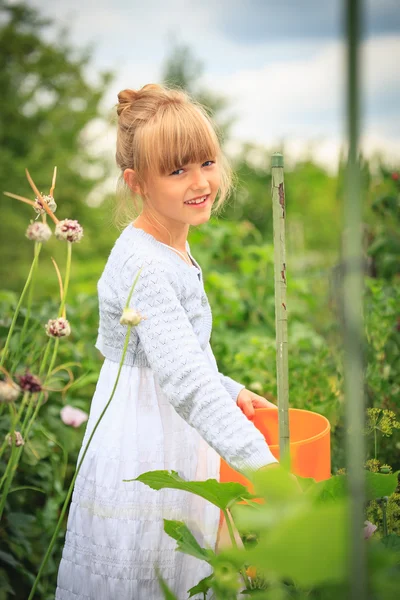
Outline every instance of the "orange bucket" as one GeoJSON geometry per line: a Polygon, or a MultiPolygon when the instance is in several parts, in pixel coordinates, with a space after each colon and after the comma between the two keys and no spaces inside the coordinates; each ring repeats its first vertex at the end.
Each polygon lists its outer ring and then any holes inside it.
{"type": "MultiPolygon", "coordinates": [[[[311,411],[289,407],[290,452],[291,460],[291,472],[301,477],[313,478],[317,481],[329,479],[331,475],[330,434],[330,424],[327,417],[311,411]]],[[[279,442],[278,409],[263,408],[255,409],[254,424],[264,436],[273,455],[279,460],[280,455],[279,442]]],[[[221,458],[220,471],[220,482],[237,482],[247,487],[250,493],[254,493],[254,488],[251,482],[243,475],[232,468],[221,458]]],[[[223,520],[223,512],[221,511],[220,526],[223,520]]]]}

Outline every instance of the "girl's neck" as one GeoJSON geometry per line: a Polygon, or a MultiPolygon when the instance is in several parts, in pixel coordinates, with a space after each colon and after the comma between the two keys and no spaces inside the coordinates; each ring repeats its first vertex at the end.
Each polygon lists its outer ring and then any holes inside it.
{"type": "Polygon", "coordinates": [[[181,252],[186,253],[186,245],[187,237],[179,243],[170,243],[169,239],[163,239],[169,237],[167,233],[162,237],[159,232],[149,221],[145,216],[141,214],[132,224],[134,227],[142,229],[151,235],[160,242],[170,246],[181,252]]]}

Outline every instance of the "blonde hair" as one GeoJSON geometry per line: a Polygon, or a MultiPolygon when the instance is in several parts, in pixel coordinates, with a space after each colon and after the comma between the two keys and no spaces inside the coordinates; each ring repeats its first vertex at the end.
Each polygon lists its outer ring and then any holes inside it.
{"type": "Polygon", "coordinates": [[[218,214],[229,197],[237,180],[228,160],[222,151],[220,143],[220,130],[209,115],[206,108],[188,94],[185,90],[158,84],[147,84],[139,90],[125,89],[118,94],[117,114],[118,118],[116,153],[116,162],[121,171],[117,185],[116,201],[113,212],[113,221],[117,228],[125,226],[139,215],[144,197],[143,185],[154,173],[163,176],[189,163],[201,163],[214,158],[219,167],[220,177],[219,199],[213,204],[212,213],[218,214]],[[128,167],[135,171],[142,195],[134,194],[124,181],[123,174],[128,167]]]}

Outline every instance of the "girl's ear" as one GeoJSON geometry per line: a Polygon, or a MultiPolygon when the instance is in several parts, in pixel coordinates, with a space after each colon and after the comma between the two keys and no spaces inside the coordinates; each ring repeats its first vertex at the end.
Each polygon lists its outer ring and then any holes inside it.
{"type": "Polygon", "coordinates": [[[126,169],[125,169],[123,174],[124,180],[128,186],[131,190],[133,192],[140,195],[141,193],[140,187],[137,181],[135,170],[128,168],[126,169]]]}

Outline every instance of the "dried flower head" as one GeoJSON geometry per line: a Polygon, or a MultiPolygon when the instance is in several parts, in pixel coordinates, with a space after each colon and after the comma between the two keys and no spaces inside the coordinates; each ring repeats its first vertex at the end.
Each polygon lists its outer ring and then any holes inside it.
{"type": "Polygon", "coordinates": [[[33,241],[42,242],[46,242],[51,237],[52,233],[51,229],[46,223],[38,222],[32,222],[28,227],[26,231],[26,237],[33,241]]]}
{"type": "Polygon", "coordinates": [[[65,219],[58,222],[55,229],[55,234],[58,240],[64,240],[70,242],[78,242],[82,239],[83,235],[83,229],[77,220],[65,219]]]}
{"type": "Polygon", "coordinates": [[[40,392],[42,389],[42,385],[40,379],[27,371],[25,374],[18,377],[18,381],[20,386],[22,390],[32,393],[40,392]]]}
{"type": "MultiPolygon", "coordinates": [[[[52,195],[45,195],[41,194],[41,197],[48,207],[53,213],[55,213],[57,208],[57,205],[52,195]]],[[[34,207],[33,207],[36,213],[41,214],[46,214],[47,211],[43,208],[43,204],[40,198],[36,196],[35,200],[35,204],[34,207]]]]}
{"type": "Polygon", "coordinates": [[[45,326],[47,335],[51,337],[65,337],[70,335],[71,331],[70,325],[67,319],[62,317],[55,319],[50,319],[45,326]]]}
{"type": "MultiPolygon", "coordinates": [[[[25,443],[20,432],[19,431],[15,431],[14,433],[15,445],[17,447],[24,445],[25,443]]],[[[11,447],[12,443],[12,438],[10,433],[6,435],[6,440],[7,442],[11,447]]]]}
{"type": "Polygon", "coordinates": [[[344,466],[343,468],[339,468],[336,473],[336,475],[345,475],[347,474],[346,469],[344,466]]]}
{"type": "Polygon", "coordinates": [[[0,403],[10,403],[15,401],[18,397],[21,391],[20,387],[14,382],[10,380],[5,381],[0,381],[0,403]]]}
{"type": "Polygon", "coordinates": [[[146,319],[146,317],[141,315],[141,314],[134,309],[130,308],[124,308],[120,319],[120,323],[123,325],[127,325],[136,326],[144,319],[146,319]]]}

